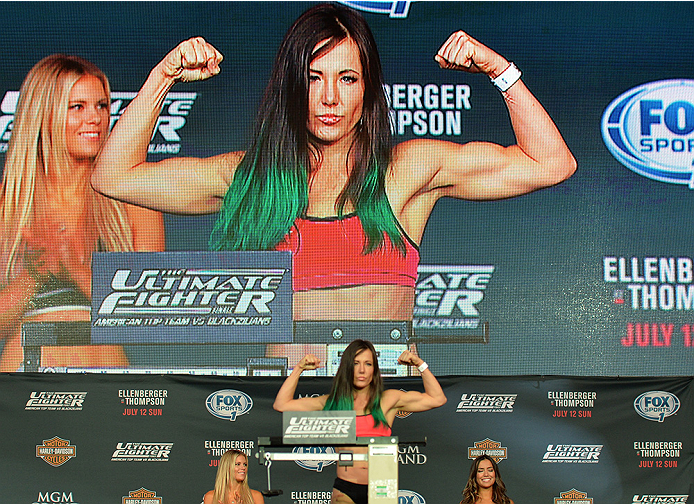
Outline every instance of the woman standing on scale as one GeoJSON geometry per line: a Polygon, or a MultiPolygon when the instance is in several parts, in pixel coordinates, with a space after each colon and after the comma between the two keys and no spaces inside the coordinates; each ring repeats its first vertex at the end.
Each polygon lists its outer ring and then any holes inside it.
{"type": "MultiPolygon", "coordinates": [[[[354,340],[344,351],[329,394],[313,397],[293,398],[302,371],[315,369],[322,364],[314,355],[308,355],[299,361],[278,392],[272,408],[279,411],[355,410],[356,414],[356,437],[390,436],[392,424],[398,411],[415,412],[427,411],[444,405],[447,399],[440,385],[426,363],[418,356],[408,351],[403,352],[398,359],[399,364],[417,367],[422,377],[424,392],[384,389],[375,349],[368,340],[354,340]]],[[[338,466],[331,500],[332,504],[368,504],[368,462],[355,461],[353,466],[338,466]]],[[[366,453],[366,447],[353,447],[348,450],[357,453],[366,453]]]]}

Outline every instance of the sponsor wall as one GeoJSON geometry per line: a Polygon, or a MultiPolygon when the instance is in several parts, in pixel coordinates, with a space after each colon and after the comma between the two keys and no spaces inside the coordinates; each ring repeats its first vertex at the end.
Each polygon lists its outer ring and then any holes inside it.
{"type": "MultiPolygon", "coordinates": [[[[392,430],[399,438],[399,503],[458,503],[473,458],[485,452],[496,459],[510,495],[516,503],[688,503],[694,480],[694,437],[691,426],[694,391],[692,378],[629,378],[615,379],[525,376],[521,377],[442,377],[441,382],[448,399],[447,405],[429,412],[399,415],[392,430]]],[[[277,377],[238,377],[44,374],[32,375],[0,375],[4,392],[0,397],[0,417],[3,427],[2,445],[5,455],[0,463],[3,501],[21,504],[60,502],[197,503],[212,486],[219,458],[226,449],[238,448],[250,455],[249,476],[252,488],[267,490],[266,469],[255,460],[259,436],[281,436],[283,416],[270,408],[282,380],[277,377]]],[[[336,463],[277,461],[271,467],[272,487],[284,491],[280,496],[265,499],[270,504],[328,504],[336,463]]],[[[329,378],[302,378],[298,391],[300,395],[323,394],[329,389],[329,378]]],[[[387,387],[421,390],[421,380],[413,378],[387,379],[387,387]]],[[[331,453],[332,447],[293,448],[297,453],[331,453]]]]}

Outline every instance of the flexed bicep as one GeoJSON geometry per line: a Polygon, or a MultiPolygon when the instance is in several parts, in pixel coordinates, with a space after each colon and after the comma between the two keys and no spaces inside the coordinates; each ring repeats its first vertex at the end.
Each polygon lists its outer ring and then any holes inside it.
{"type": "Polygon", "coordinates": [[[486,142],[475,142],[459,145],[441,142],[434,153],[432,185],[437,188],[447,188],[442,194],[462,198],[493,199],[519,195],[559,183],[573,174],[576,168],[576,162],[552,119],[542,105],[528,89],[520,78],[522,74],[514,64],[463,31],[457,31],[447,39],[434,57],[442,68],[485,74],[499,90],[508,110],[516,141],[516,145],[504,146],[486,142]]]}
{"type": "Polygon", "coordinates": [[[218,210],[221,198],[230,182],[225,173],[232,173],[239,159],[234,153],[205,159],[181,158],[169,158],[157,163],[146,163],[149,142],[167,94],[173,85],[179,81],[189,82],[208,78],[219,73],[222,56],[213,46],[200,37],[183,41],[172,50],[153,68],[143,86],[118,120],[97,159],[91,181],[95,190],[107,196],[130,203],[161,211],[188,214],[209,213],[218,210]]]}

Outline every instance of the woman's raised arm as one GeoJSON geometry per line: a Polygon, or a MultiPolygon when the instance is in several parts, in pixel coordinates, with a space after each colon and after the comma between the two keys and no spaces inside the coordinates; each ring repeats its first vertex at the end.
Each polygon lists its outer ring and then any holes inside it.
{"type": "Polygon", "coordinates": [[[176,82],[190,82],[206,79],[220,73],[219,65],[223,58],[217,50],[203,39],[199,37],[184,41],[175,48],[152,70],[135,99],[129,105],[117,122],[98,158],[92,180],[93,189],[107,196],[138,205],[166,212],[191,214],[212,213],[218,210],[233,175],[233,171],[241,158],[242,153],[229,153],[207,158],[169,158],[156,163],[145,163],[149,143],[166,95],[176,82]]]}
{"type": "Polygon", "coordinates": [[[441,67],[475,73],[484,73],[499,88],[507,106],[517,144],[506,148],[492,144],[472,143],[458,149],[452,148],[443,153],[437,185],[453,184],[455,195],[477,199],[490,199],[518,195],[561,182],[573,174],[576,168],[576,162],[551,117],[520,79],[520,71],[510,62],[464,32],[458,31],[450,36],[434,57],[441,67]],[[463,176],[464,186],[455,180],[455,176],[463,176]]]}
{"type": "Polygon", "coordinates": [[[394,151],[393,176],[390,182],[389,197],[394,201],[400,201],[399,217],[407,232],[415,240],[420,237],[429,214],[438,199],[445,196],[474,200],[488,200],[516,196],[556,184],[570,177],[576,171],[576,162],[554,122],[541,104],[520,79],[520,71],[505,58],[463,32],[459,31],[449,36],[434,58],[442,68],[485,74],[498,87],[506,105],[516,139],[516,145],[504,146],[489,142],[476,141],[463,144],[431,139],[417,139],[401,143],[394,151]]]}
{"type": "Polygon", "coordinates": [[[277,411],[317,411],[322,410],[326,402],[327,396],[309,397],[294,399],[294,395],[298,384],[299,377],[304,370],[311,370],[320,367],[320,360],[310,353],[300,360],[286,379],[277,394],[272,407],[277,411]]]}
{"type": "Polygon", "coordinates": [[[438,381],[422,358],[411,352],[406,350],[398,357],[398,363],[417,367],[420,371],[423,382],[424,392],[412,391],[406,391],[391,389],[387,390],[388,397],[383,400],[385,406],[390,410],[399,410],[411,412],[419,412],[426,411],[443,406],[447,401],[446,396],[438,381]]]}

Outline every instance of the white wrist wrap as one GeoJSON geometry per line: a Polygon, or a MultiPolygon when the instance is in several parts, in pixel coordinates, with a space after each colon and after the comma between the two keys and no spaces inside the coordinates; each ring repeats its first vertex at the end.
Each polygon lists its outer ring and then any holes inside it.
{"type": "Polygon", "coordinates": [[[423,373],[427,368],[428,370],[428,364],[425,362],[422,363],[422,364],[418,366],[418,369],[420,373],[423,373]]]}
{"type": "Polygon", "coordinates": [[[514,84],[520,79],[521,75],[521,71],[517,68],[513,62],[511,62],[509,67],[494,79],[491,79],[492,84],[500,91],[505,92],[514,84]]]}

